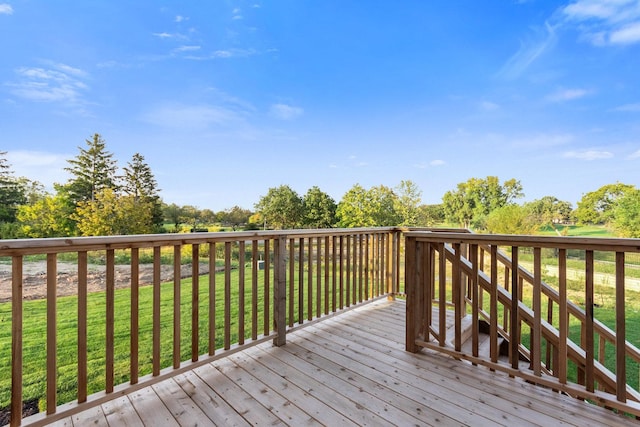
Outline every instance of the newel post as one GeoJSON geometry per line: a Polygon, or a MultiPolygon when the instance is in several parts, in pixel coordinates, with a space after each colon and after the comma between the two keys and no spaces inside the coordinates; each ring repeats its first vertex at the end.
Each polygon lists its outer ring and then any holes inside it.
{"type": "Polygon", "coordinates": [[[276,335],[273,342],[275,346],[281,346],[286,344],[286,240],[285,236],[278,236],[274,241],[274,262],[275,266],[274,273],[274,328],[276,335]]]}
{"type": "Polygon", "coordinates": [[[420,348],[415,342],[419,335],[421,319],[421,298],[419,298],[418,287],[416,253],[417,246],[415,237],[405,237],[405,279],[406,303],[406,338],[405,347],[406,351],[414,353],[418,352],[420,348]]]}

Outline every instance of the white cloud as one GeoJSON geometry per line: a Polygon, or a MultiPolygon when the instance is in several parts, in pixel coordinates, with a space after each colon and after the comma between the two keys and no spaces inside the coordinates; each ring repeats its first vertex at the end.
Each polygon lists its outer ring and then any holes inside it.
{"type": "Polygon", "coordinates": [[[292,106],[285,104],[280,103],[274,104],[270,107],[270,115],[279,119],[284,120],[291,120],[301,116],[305,111],[301,108],[292,106]]]}
{"type": "Polygon", "coordinates": [[[640,2],[636,0],[578,0],[561,9],[561,11],[567,22],[577,24],[576,29],[581,33],[582,37],[595,45],[620,44],[631,44],[640,42],[640,2]]]}
{"type": "Polygon", "coordinates": [[[182,15],[177,15],[174,20],[177,24],[178,23],[185,21],[189,19],[188,17],[180,16],[182,15]]]}
{"type": "Polygon", "coordinates": [[[537,135],[515,139],[511,145],[513,148],[524,149],[529,149],[538,150],[536,149],[555,147],[565,145],[573,141],[575,137],[571,134],[539,134],[537,135]]]}
{"type": "Polygon", "coordinates": [[[620,29],[613,31],[610,36],[610,42],[614,44],[630,44],[640,42],[640,22],[637,22],[626,26],[620,29]]]}
{"type": "Polygon", "coordinates": [[[527,70],[527,68],[531,65],[547,51],[551,49],[555,44],[557,39],[554,27],[546,22],[544,28],[538,30],[534,40],[521,41],[519,50],[509,58],[498,73],[498,76],[509,79],[514,79],[518,77],[527,70]]]}
{"type": "Polygon", "coordinates": [[[9,15],[13,14],[13,9],[11,5],[6,3],[2,3],[1,5],[0,3],[0,14],[5,14],[9,15]]]}
{"type": "Polygon", "coordinates": [[[441,166],[445,165],[447,163],[443,160],[438,159],[431,161],[429,164],[434,167],[441,166]]]}
{"type": "Polygon", "coordinates": [[[635,159],[640,158],[640,150],[638,150],[628,156],[627,158],[630,159],[635,159]]]}
{"type": "Polygon", "coordinates": [[[589,91],[582,89],[561,89],[547,96],[546,99],[552,102],[561,102],[573,100],[581,98],[589,94],[589,91]]]}
{"type": "Polygon", "coordinates": [[[51,68],[31,67],[22,67],[17,69],[18,81],[7,83],[10,88],[11,93],[22,98],[34,101],[49,102],[64,102],[76,104],[81,103],[83,92],[89,88],[82,80],[87,77],[87,73],[82,70],[63,64],[56,64],[52,63],[51,68]]]}
{"type": "Polygon", "coordinates": [[[640,112],[640,103],[633,103],[631,104],[626,104],[615,108],[614,111],[633,112],[640,112]]]}
{"type": "Polygon", "coordinates": [[[175,36],[169,33],[163,32],[161,33],[152,33],[153,36],[164,39],[165,38],[172,38],[175,36]]]}
{"type": "Polygon", "coordinates": [[[583,151],[570,151],[564,153],[563,157],[568,158],[574,158],[576,159],[590,161],[604,159],[608,159],[613,157],[613,153],[606,151],[588,150],[583,151]]]}
{"type": "Polygon", "coordinates": [[[155,107],[146,113],[142,115],[141,119],[146,122],[163,127],[168,127],[191,130],[201,130],[216,125],[227,125],[238,122],[241,117],[239,113],[230,109],[218,106],[202,105],[190,105],[168,104],[155,107]]]}
{"type": "Polygon", "coordinates": [[[186,45],[175,48],[173,51],[176,52],[191,52],[196,51],[201,49],[201,46],[191,45],[186,45]]]}

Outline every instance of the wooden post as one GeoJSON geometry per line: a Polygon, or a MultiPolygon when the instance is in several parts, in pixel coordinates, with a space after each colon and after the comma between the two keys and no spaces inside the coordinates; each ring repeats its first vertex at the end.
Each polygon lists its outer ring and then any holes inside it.
{"type": "Polygon", "coordinates": [[[286,280],[286,239],[283,235],[274,240],[274,328],[276,335],[273,342],[274,346],[281,346],[286,344],[286,280]]]}
{"type": "Polygon", "coordinates": [[[417,296],[417,289],[416,274],[417,276],[416,266],[417,262],[416,257],[416,240],[412,237],[405,237],[406,258],[405,267],[405,286],[407,298],[406,309],[406,330],[405,347],[406,351],[414,353],[418,352],[419,348],[415,342],[418,336],[419,324],[420,302],[417,296]]]}
{"type": "Polygon", "coordinates": [[[47,325],[46,340],[47,360],[47,373],[46,412],[48,415],[56,413],[57,401],[57,299],[57,257],[55,253],[51,253],[47,255],[47,271],[46,275],[47,291],[47,325]]]}

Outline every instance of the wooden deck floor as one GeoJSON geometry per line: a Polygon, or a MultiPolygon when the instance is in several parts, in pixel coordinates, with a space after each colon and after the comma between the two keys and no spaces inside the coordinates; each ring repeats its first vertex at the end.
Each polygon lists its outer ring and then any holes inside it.
{"type": "Polygon", "coordinates": [[[286,346],[277,348],[268,343],[257,346],[55,423],[61,426],[87,426],[258,425],[318,425],[337,426],[360,425],[471,425],[475,426],[572,425],[584,426],[619,425],[637,425],[636,421],[621,417],[611,412],[495,372],[433,353],[410,354],[404,351],[404,302],[379,301],[288,334],[286,346]]]}

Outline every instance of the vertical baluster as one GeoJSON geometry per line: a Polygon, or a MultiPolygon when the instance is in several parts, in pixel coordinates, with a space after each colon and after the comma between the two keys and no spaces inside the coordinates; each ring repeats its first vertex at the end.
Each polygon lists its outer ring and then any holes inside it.
{"type": "Polygon", "coordinates": [[[264,330],[263,332],[265,336],[269,335],[271,330],[270,310],[271,300],[270,290],[271,286],[270,280],[271,274],[271,266],[270,243],[270,239],[265,239],[263,245],[264,243],[264,295],[263,299],[264,303],[264,330]]]}
{"type": "Polygon", "coordinates": [[[626,343],[625,300],[625,252],[616,252],[616,340],[615,344],[616,348],[616,392],[617,400],[623,402],[627,402],[626,389],[626,343]]]}
{"type": "Polygon", "coordinates": [[[331,297],[332,295],[331,302],[331,311],[336,313],[337,309],[337,249],[337,236],[333,235],[332,238],[332,246],[331,250],[332,256],[332,284],[331,297]]]}
{"type": "Polygon", "coordinates": [[[312,320],[314,311],[313,302],[313,274],[314,270],[313,257],[313,244],[314,240],[313,237],[308,237],[308,268],[307,299],[307,316],[308,320],[312,320]]]}
{"type": "Polygon", "coordinates": [[[324,262],[324,313],[325,315],[329,313],[329,306],[330,308],[329,299],[330,275],[330,237],[326,235],[325,239],[324,262]]]}
{"type": "Polygon", "coordinates": [[[558,278],[559,290],[559,333],[558,356],[558,364],[553,370],[557,369],[557,376],[561,384],[567,384],[567,378],[568,334],[568,324],[567,287],[567,266],[566,249],[559,249],[558,254],[558,278]]]}
{"type": "Polygon", "coordinates": [[[594,360],[595,356],[593,323],[594,315],[593,311],[594,295],[594,254],[592,250],[586,250],[585,272],[586,276],[585,297],[586,318],[584,331],[586,335],[585,338],[586,363],[585,370],[586,389],[590,392],[594,392],[594,360]]]}
{"type": "Polygon", "coordinates": [[[346,277],[346,285],[345,283],[346,291],[346,306],[348,307],[352,304],[351,281],[351,270],[353,261],[352,259],[351,248],[352,236],[349,235],[345,237],[346,245],[346,273],[345,271],[346,277]]]}
{"type": "Polygon", "coordinates": [[[533,249],[534,253],[534,265],[533,272],[534,276],[533,291],[533,310],[534,318],[531,333],[532,343],[530,351],[531,351],[531,361],[534,375],[541,376],[541,313],[542,309],[541,304],[541,285],[542,281],[541,264],[541,248],[536,247],[533,249]]]}
{"type": "Polygon", "coordinates": [[[82,251],[78,253],[78,311],[77,316],[78,328],[77,332],[78,340],[78,385],[77,398],[79,403],[84,403],[87,399],[87,306],[87,251],[82,251]]]}
{"type": "Polygon", "coordinates": [[[241,240],[238,245],[239,249],[239,254],[238,267],[239,271],[238,292],[238,344],[243,345],[245,341],[245,284],[246,275],[245,262],[245,241],[241,240]]]}
{"type": "Polygon", "coordinates": [[[154,376],[160,375],[160,340],[161,320],[160,313],[161,307],[161,247],[157,246],[153,248],[153,330],[153,347],[152,354],[153,366],[152,371],[154,376]]]}
{"type": "Polygon", "coordinates": [[[209,284],[208,295],[209,299],[208,310],[208,355],[215,355],[216,345],[216,266],[216,243],[212,241],[209,245],[209,284]]]}
{"type": "Polygon", "coordinates": [[[446,285],[447,281],[446,264],[446,247],[444,242],[438,243],[439,259],[439,290],[438,294],[439,300],[439,344],[441,347],[445,347],[447,325],[446,324],[446,285]]]}
{"type": "Polygon", "coordinates": [[[252,340],[256,340],[258,333],[258,241],[253,239],[252,244],[252,255],[251,272],[252,276],[251,280],[252,286],[252,321],[251,336],[252,340]]]}
{"type": "Polygon", "coordinates": [[[304,238],[299,238],[298,243],[298,318],[299,324],[304,324],[304,238]]]}
{"type": "Polygon", "coordinates": [[[12,344],[11,357],[12,363],[11,398],[11,426],[20,426],[22,417],[23,369],[23,257],[19,255],[12,256],[12,299],[11,303],[12,309],[12,344]]]}
{"type": "Polygon", "coordinates": [[[199,257],[199,244],[192,244],[192,279],[191,322],[191,361],[194,362],[198,360],[199,356],[199,257]]]}
{"type": "Polygon", "coordinates": [[[173,355],[172,359],[173,363],[173,368],[176,369],[180,367],[181,327],[181,245],[178,244],[173,246],[173,331],[173,355]]]}
{"type": "Polygon", "coordinates": [[[364,299],[367,300],[369,299],[371,294],[370,284],[370,273],[371,275],[370,266],[370,250],[371,240],[369,234],[365,234],[364,239],[365,237],[364,250],[365,252],[364,257],[365,261],[364,268],[364,277],[365,281],[364,286],[365,292],[364,299]]]}
{"type": "Polygon", "coordinates": [[[363,300],[364,286],[364,282],[363,278],[364,274],[364,245],[365,235],[361,234],[358,237],[358,298],[357,302],[362,302],[363,300]]]}
{"type": "Polygon", "coordinates": [[[137,384],[138,380],[139,366],[139,248],[132,248],[130,265],[131,271],[131,284],[130,317],[130,384],[137,384]]]}
{"type": "Polygon", "coordinates": [[[417,339],[421,325],[421,317],[420,302],[418,298],[418,289],[422,284],[418,281],[417,268],[418,261],[416,256],[417,250],[417,243],[415,237],[407,237],[406,242],[405,279],[407,282],[407,286],[406,290],[407,294],[406,319],[405,332],[405,347],[406,351],[416,353],[420,347],[416,345],[415,340],[417,339]]]}
{"type": "Polygon", "coordinates": [[[452,268],[452,296],[454,307],[455,316],[454,325],[455,336],[454,337],[454,346],[456,351],[461,351],[462,344],[461,340],[462,336],[462,319],[466,314],[463,303],[465,292],[463,289],[464,283],[462,279],[460,264],[461,262],[461,243],[453,243],[454,252],[455,257],[452,268]]]}
{"type": "Polygon", "coordinates": [[[106,384],[105,389],[106,393],[112,393],[114,388],[114,383],[115,377],[114,366],[115,356],[114,352],[115,338],[115,257],[113,248],[106,251],[106,375],[106,384]]]}
{"type": "Polygon", "coordinates": [[[47,271],[46,275],[47,291],[47,342],[46,346],[47,356],[47,406],[46,410],[47,414],[55,414],[57,405],[57,257],[55,253],[47,254],[47,271]]]}
{"type": "MultiPolygon", "coordinates": [[[[274,326],[276,333],[274,340],[274,346],[283,346],[286,342],[286,301],[287,297],[286,280],[286,238],[281,236],[274,240],[274,326]]],[[[292,281],[293,277],[289,279],[292,281]]]]}
{"type": "Polygon", "coordinates": [[[225,244],[225,272],[224,295],[224,349],[229,351],[231,344],[230,342],[231,338],[231,266],[232,243],[228,240],[225,244]]]}
{"type": "Polygon", "coordinates": [[[420,286],[424,286],[424,299],[423,304],[425,308],[426,323],[424,335],[425,342],[430,340],[431,329],[433,325],[433,313],[434,287],[434,273],[435,269],[433,261],[434,261],[434,252],[431,243],[423,243],[425,251],[424,256],[424,280],[420,281],[420,286]]]}
{"type": "Polygon", "coordinates": [[[344,236],[340,235],[339,238],[339,308],[342,309],[344,308],[344,246],[343,248],[344,242],[344,236]]]}
{"type": "Polygon", "coordinates": [[[511,272],[512,276],[511,285],[512,292],[510,316],[510,357],[511,367],[517,370],[519,367],[519,355],[520,333],[519,313],[518,304],[520,298],[518,280],[519,282],[518,267],[519,263],[518,256],[518,246],[512,246],[512,268],[511,272]]]}
{"type": "Polygon", "coordinates": [[[322,313],[322,273],[323,269],[322,254],[322,238],[317,236],[316,241],[316,317],[320,317],[322,313]]]}
{"type": "Polygon", "coordinates": [[[293,326],[295,317],[294,318],[295,287],[295,241],[292,237],[289,241],[289,290],[288,294],[289,304],[289,326],[292,327],[293,326]]]}
{"type": "MultiPolygon", "coordinates": [[[[545,340],[546,344],[546,355],[545,364],[547,369],[552,369],[555,374],[556,368],[556,359],[552,360],[552,348],[553,350],[552,344],[549,340],[545,340]]],[[[551,297],[547,297],[547,323],[553,326],[553,301],[551,297]]]]}
{"type": "Polygon", "coordinates": [[[490,301],[490,347],[491,361],[497,364],[499,355],[498,340],[498,277],[497,256],[498,249],[497,245],[492,244],[490,248],[490,274],[491,278],[490,301]]]}
{"type": "Polygon", "coordinates": [[[472,353],[474,357],[478,357],[479,351],[479,303],[480,305],[479,296],[479,263],[478,244],[471,244],[469,248],[469,254],[472,264],[472,274],[469,281],[471,286],[472,312],[472,353]]]}

